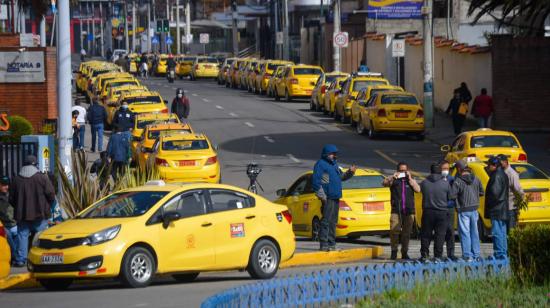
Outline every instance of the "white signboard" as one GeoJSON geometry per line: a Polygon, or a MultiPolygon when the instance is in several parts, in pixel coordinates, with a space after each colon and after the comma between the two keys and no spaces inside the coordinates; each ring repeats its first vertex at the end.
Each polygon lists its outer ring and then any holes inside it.
{"type": "Polygon", "coordinates": [[[0,83],[39,83],[45,81],[44,58],[44,52],[40,51],[25,51],[21,52],[0,52],[0,83]]]}
{"type": "Polygon", "coordinates": [[[193,41],[193,34],[188,34],[187,37],[184,35],[182,35],[182,40],[184,44],[191,44],[193,41]]]}
{"type": "Polygon", "coordinates": [[[8,9],[7,5],[3,4],[1,5],[0,6],[0,20],[7,20],[8,18],[8,12],[7,14],[8,9]]]}
{"type": "Polygon", "coordinates": [[[392,57],[404,57],[405,55],[405,40],[403,39],[393,39],[392,42],[392,57]]]}
{"type": "Polygon", "coordinates": [[[338,32],[340,33],[335,33],[333,36],[333,43],[334,47],[337,47],[344,48],[348,47],[349,38],[347,32],[338,32]]]}
{"type": "Polygon", "coordinates": [[[282,45],[284,42],[284,37],[283,32],[276,32],[276,44],[278,45],[282,45]]]}
{"type": "Polygon", "coordinates": [[[35,47],[34,36],[32,33],[21,33],[20,36],[20,46],[25,47],[35,47]]]}
{"type": "Polygon", "coordinates": [[[200,33],[200,43],[203,44],[208,44],[209,42],[209,34],[207,33],[200,33]]]}

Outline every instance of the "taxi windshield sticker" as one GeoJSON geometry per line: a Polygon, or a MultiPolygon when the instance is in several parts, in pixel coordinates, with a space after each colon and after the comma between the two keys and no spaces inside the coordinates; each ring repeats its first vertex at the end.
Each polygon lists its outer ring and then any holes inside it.
{"type": "Polygon", "coordinates": [[[230,230],[231,238],[237,238],[244,237],[245,235],[244,225],[245,224],[241,223],[230,224],[230,230]]]}

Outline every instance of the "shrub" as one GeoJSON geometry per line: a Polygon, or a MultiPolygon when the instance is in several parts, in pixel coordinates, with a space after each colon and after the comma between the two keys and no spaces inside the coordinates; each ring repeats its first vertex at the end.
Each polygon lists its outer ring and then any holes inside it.
{"type": "Polygon", "coordinates": [[[24,135],[29,135],[33,133],[33,127],[31,123],[26,119],[24,117],[15,115],[16,116],[8,116],[8,120],[10,124],[10,128],[9,129],[10,135],[0,137],[0,141],[5,142],[20,142],[20,137],[24,135]]]}
{"type": "Polygon", "coordinates": [[[515,228],[510,234],[508,242],[509,246],[510,262],[511,268],[517,280],[522,283],[534,283],[538,284],[550,282],[550,248],[550,225],[541,225],[529,225],[523,228],[515,228]]]}

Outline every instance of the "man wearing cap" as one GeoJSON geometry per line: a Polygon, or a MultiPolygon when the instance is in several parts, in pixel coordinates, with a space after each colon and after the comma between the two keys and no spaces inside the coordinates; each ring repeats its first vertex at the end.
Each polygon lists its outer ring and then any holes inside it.
{"type": "Polygon", "coordinates": [[[507,175],[502,169],[500,161],[497,157],[491,157],[487,163],[488,167],[489,180],[486,189],[485,208],[484,215],[486,219],[490,219],[492,227],[491,230],[493,237],[493,244],[494,256],[499,259],[507,257],[507,238],[506,229],[508,217],[509,197],[509,181],[507,175]]]}
{"type": "Polygon", "coordinates": [[[524,198],[525,194],[520,184],[519,174],[510,166],[507,155],[501,154],[497,156],[500,160],[502,168],[505,173],[508,177],[510,190],[509,193],[508,222],[507,220],[507,231],[508,235],[512,228],[516,228],[519,213],[517,208],[515,205],[516,201],[515,194],[517,194],[524,198]]]}
{"type": "Polygon", "coordinates": [[[0,178],[0,220],[6,232],[8,244],[9,244],[11,253],[11,259],[13,263],[15,259],[16,246],[17,225],[14,219],[14,210],[9,201],[8,195],[9,187],[9,179],[6,175],[0,178]]]}
{"type": "Polygon", "coordinates": [[[484,191],[483,186],[478,178],[472,174],[465,161],[460,160],[455,163],[457,170],[457,175],[452,185],[450,198],[455,200],[456,209],[458,213],[458,227],[460,238],[463,259],[470,262],[480,257],[480,241],[477,223],[479,218],[478,210],[480,202],[480,197],[484,195],[484,191]]]}
{"type": "Polygon", "coordinates": [[[32,232],[36,233],[45,230],[48,226],[48,220],[51,215],[51,205],[55,200],[55,192],[52,184],[46,174],[40,172],[37,166],[37,158],[33,155],[29,155],[24,159],[24,164],[18,176],[15,177],[9,191],[9,197],[10,203],[15,207],[15,219],[18,225],[17,250],[14,267],[24,267],[27,259],[29,237],[32,232]]]}
{"type": "Polygon", "coordinates": [[[352,165],[346,172],[342,172],[338,165],[337,160],[338,149],[335,145],[329,144],[323,147],[321,159],[317,161],[314,167],[312,179],[312,187],[317,196],[321,201],[322,205],[321,209],[322,215],[321,223],[319,232],[320,246],[320,251],[329,251],[336,250],[336,243],[335,239],[336,227],[339,211],[339,200],[342,196],[342,181],[346,181],[353,176],[356,170],[356,166],[352,165]]]}

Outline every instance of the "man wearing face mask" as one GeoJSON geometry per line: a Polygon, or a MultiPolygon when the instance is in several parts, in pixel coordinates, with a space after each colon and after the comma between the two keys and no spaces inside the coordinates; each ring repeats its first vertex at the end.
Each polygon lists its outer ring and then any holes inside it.
{"type": "Polygon", "coordinates": [[[128,109],[129,107],[127,102],[123,100],[121,107],[115,113],[113,119],[113,126],[115,130],[119,129],[122,132],[129,133],[132,129],[134,125],[134,114],[128,109]]]}
{"type": "MultiPolygon", "coordinates": [[[[454,227],[455,215],[455,201],[450,199],[447,203],[447,227],[445,236],[445,240],[447,253],[447,258],[455,262],[457,259],[455,255],[455,231],[454,227]]],[[[445,160],[440,161],[441,172],[442,178],[452,186],[454,181],[454,177],[450,175],[450,163],[445,160]]]]}
{"type": "Polygon", "coordinates": [[[171,107],[171,113],[176,114],[178,118],[179,118],[181,122],[188,118],[190,110],[190,105],[189,100],[185,95],[184,89],[178,88],[176,93],[176,97],[173,99],[171,107]]]}

